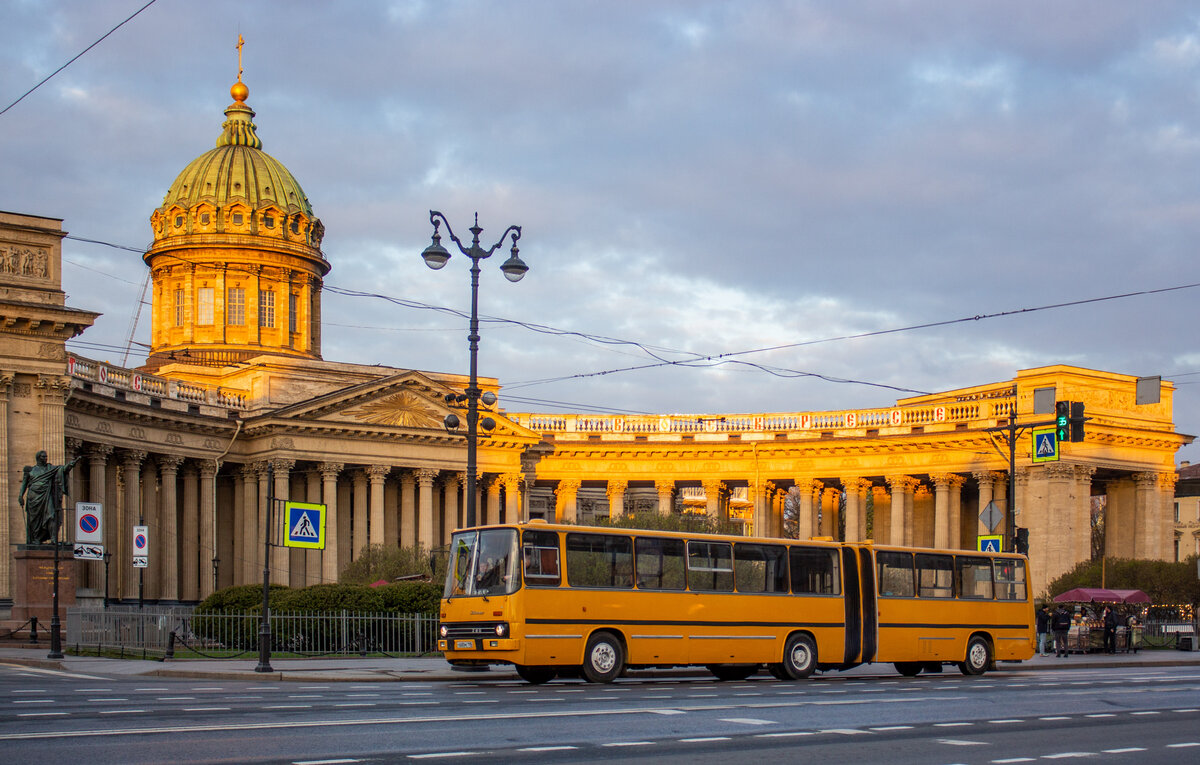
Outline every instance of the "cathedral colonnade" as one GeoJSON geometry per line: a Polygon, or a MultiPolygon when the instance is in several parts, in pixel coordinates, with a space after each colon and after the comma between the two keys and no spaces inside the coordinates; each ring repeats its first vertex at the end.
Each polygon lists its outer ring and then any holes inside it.
{"type": "MultiPolygon", "coordinates": [[[[327,505],[325,550],[271,547],[271,582],[297,587],[337,580],[339,574],[367,545],[414,546],[429,550],[444,546],[463,521],[465,480],[461,472],[412,467],[300,461],[283,457],[218,465],[214,460],[67,439],[67,458],[82,457],[70,476],[71,501],[101,502],[105,509],[105,549],[112,554],[109,572],[109,596],[120,601],[139,598],[139,570],[132,566],[132,526],[147,525],[150,537],[149,560],[140,595],[148,600],[162,602],[194,602],[225,586],[260,583],[262,577],[268,496],[327,505]]],[[[492,522],[515,522],[522,517],[521,475],[483,475],[478,500],[492,522]]],[[[84,563],[81,597],[104,595],[103,563],[84,563]]],[[[279,536],[282,520],[274,516],[275,536],[279,536]]]]}

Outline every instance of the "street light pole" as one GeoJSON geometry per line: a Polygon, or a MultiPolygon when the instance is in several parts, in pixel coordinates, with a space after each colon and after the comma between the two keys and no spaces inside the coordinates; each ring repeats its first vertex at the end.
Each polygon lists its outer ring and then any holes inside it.
{"type": "Polygon", "coordinates": [[[441,245],[439,226],[445,224],[448,235],[462,254],[471,259],[471,309],[469,331],[469,382],[466,390],[467,408],[467,444],[466,527],[476,525],[476,490],[478,418],[481,393],[478,384],[478,350],[479,342],[478,295],[480,270],[479,263],[493,254],[512,233],[511,255],[500,267],[508,281],[516,282],[523,278],[529,267],[519,258],[517,243],[521,234],[521,226],[510,225],[495,244],[488,250],[481,248],[479,236],[483,229],[478,226],[478,213],[470,230],[474,236],[470,247],[465,247],[452,230],[449,222],[441,212],[430,210],[430,221],[434,227],[431,245],[421,254],[427,265],[434,270],[444,267],[452,254],[441,245]]]}

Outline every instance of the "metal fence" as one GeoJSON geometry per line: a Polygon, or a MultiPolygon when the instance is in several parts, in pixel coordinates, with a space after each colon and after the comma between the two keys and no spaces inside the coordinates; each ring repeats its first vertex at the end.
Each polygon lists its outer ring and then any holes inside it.
{"type": "MultiPolygon", "coordinates": [[[[104,609],[67,608],[66,645],[82,652],[116,651],[122,653],[160,654],[172,649],[177,657],[192,655],[219,658],[239,657],[257,651],[262,619],[259,613],[195,613],[187,607],[136,607],[123,606],[104,609]]],[[[270,616],[271,653],[304,656],[344,656],[374,654],[397,655],[418,655],[436,651],[438,618],[435,614],[360,613],[343,610],[337,613],[319,612],[272,612],[270,616]]]]}

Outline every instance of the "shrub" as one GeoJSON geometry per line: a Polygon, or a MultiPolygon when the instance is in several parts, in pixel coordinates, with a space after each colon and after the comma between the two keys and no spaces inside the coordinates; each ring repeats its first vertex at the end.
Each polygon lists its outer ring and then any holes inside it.
{"type": "Polygon", "coordinates": [[[343,571],[340,577],[342,583],[367,585],[382,579],[393,583],[396,579],[416,577],[441,583],[445,573],[445,555],[437,555],[418,547],[392,547],[384,545],[367,545],[343,571]]]}

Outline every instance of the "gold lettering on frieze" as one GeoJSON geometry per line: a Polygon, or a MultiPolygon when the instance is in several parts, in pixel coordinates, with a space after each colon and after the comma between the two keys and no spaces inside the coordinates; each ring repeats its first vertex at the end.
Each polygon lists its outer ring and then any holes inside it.
{"type": "Polygon", "coordinates": [[[378,400],[367,402],[346,413],[366,423],[406,427],[441,427],[440,412],[424,400],[408,391],[402,391],[378,400]]]}

